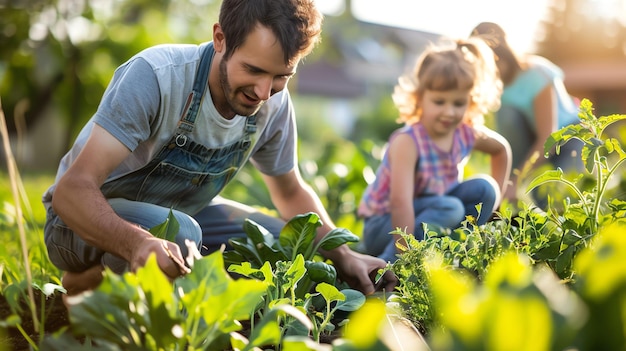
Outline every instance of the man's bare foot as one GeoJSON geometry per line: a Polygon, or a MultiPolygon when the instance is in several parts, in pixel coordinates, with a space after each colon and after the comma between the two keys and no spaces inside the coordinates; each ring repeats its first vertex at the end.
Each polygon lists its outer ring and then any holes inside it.
{"type": "Polygon", "coordinates": [[[77,295],[85,291],[95,289],[102,282],[104,267],[100,265],[98,265],[81,272],[63,272],[62,283],[63,287],[67,290],[67,294],[63,296],[63,301],[66,307],[69,307],[67,299],[69,297],[77,295]]]}

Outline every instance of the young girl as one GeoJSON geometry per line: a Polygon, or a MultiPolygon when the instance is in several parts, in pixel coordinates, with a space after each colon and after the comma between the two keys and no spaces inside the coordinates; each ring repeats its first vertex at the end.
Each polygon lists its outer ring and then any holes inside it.
{"type": "Polygon", "coordinates": [[[498,204],[506,186],[511,166],[510,146],[502,136],[484,126],[483,114],[498,109],[502,87],[489,47],[480,38],[456,41],[452,46],[431,46],[419,57],[413,74],[400,78],[393,97],[400,114],[399,122],[406,124],[391,135],[387,151],[377,172],[375,181],[368,186],[358,209],[358,215],[364,218],[364,245],[367,253],[392,262],[396,260],[396,241],[403,239],[398,235],[389,235],[396,227],[413,234],[419,241],[424,238],[423,223],[448,228],[458,228],[468,215],[474,216],[479,224],[485,224],[498,204]],[[461,182],[462,170],[472,150],[478,150],[491,155],[491,175],[481,175],[461,182]],[[482,204],[481,212],[477,213],[476,204],[482,204]]]}

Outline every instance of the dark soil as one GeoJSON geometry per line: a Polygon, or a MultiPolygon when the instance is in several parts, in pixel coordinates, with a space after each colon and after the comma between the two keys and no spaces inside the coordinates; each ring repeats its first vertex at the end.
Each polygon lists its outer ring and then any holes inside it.
{"type": "MultiPolygon", "coordinates": [[[[66,308],[62,301],[61,293],[55,293],[54,295],[45,299],[45,316],[43,328],[41,328],[42,320],[39,320],[40,328],[46,334],[51,334],[64,326],[69,325],[68,313],[66,308]]],[[[30,350],[30,345],[27,340],[17,328],[9,328],[5,332],[0,328],[0,349],[4,351],[25,351],[30,350]]],[[[38,345],[40,341],[39,332],[35,332],[32,317],[28,306],[25,301],[21,305],[22,311],[20,315],[22,321],[21,326],[31,339],[38,345]]],[[[0,294],[0,320],[4,320],[12,314],[9,304],[4,296],[0,294]]],[[[42,298],[41,291],[35,290],[34,295],[37,306],[36,312],[41,314],[41,302],[42,298]]],[[[40,314],[36,318],[41,319],[40,314]]]]}

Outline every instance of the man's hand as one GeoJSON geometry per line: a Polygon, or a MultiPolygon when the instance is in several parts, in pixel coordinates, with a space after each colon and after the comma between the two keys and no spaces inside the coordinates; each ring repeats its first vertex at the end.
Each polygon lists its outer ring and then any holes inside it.
{"type": "Polygon", "coordinates": [[[338,255],[334,251],[331,259],[337,270],[340,279],[348,283],[351,287],[360,291],[366,295],[370,295],[378,290],[382,290],[386,292],[392,292],[399,281],[392,271],[386,271],[380,279],[376,280],[377,271],[386,267],[386,262],[378,258],[368,255],[359,253],[352,250],[344,245],[336,249],[342,252],[338,255]]]}
{"type": "Polygon", "coordinates": [[[133,251],[132,257],[130,262],[131,270],[134,272],[140,267],[144,266],[148,258],[152,253],[156,254],[157,262],[160,268],[168,278],[173,279],[190,272],[189,268],[185,266],[183,258],[180,249],[176,243],[154,237],[148,237],[141,242],[133,251]]]}

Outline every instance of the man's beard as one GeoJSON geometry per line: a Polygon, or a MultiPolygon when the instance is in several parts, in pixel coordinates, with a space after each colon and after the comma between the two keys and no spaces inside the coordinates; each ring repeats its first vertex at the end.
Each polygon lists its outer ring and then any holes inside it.
{"type": "Polygon", "coordinates": [[[219,65],[219,78],[220,84],[222,88],[225,100],[225,105],[221,106],[228,112],[231,112],[237,115],[244,116],[248,116],[256,114],[260,108],[261,104],[257,106],[252,107],[243,105],[237,102],[236,95],[237,95],[237,91],[233,89],[229,82],[226,64],[228,61],[222,60],[219,65]]]}

